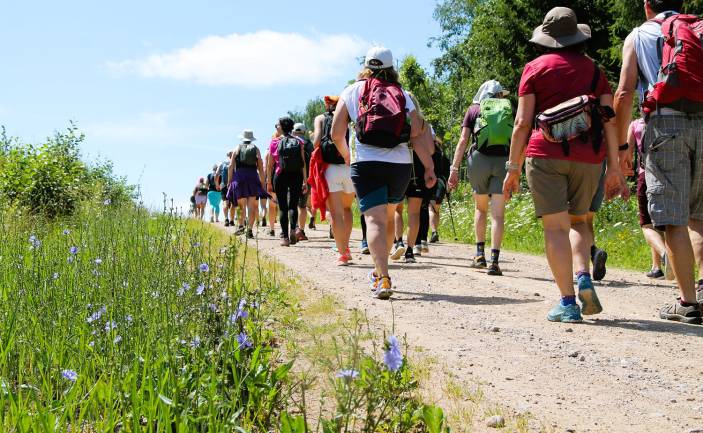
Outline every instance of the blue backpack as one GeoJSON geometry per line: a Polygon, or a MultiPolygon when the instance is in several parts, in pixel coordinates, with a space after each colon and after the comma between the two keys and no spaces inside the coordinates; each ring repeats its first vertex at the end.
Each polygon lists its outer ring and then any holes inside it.
{"type": "Polygon", "coordinates": [[[220,187],[223,188],[227,187],[229,184],[228,175],[228,171],[230,163],[230,161],[228,160],[222,162],[219,167],[218,170],[221,179],[220,183],[220,187]]]}

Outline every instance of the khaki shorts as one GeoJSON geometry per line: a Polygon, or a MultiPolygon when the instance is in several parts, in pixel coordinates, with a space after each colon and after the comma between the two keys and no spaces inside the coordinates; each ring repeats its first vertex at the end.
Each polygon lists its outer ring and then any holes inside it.
{"type": "Polygon", "coordinates": [[[537,217],[554,214],[566,211],[571,215],[583,215],[588,213],[590,206],[598,187],[602,171],[602,165],[555,159],[537,158],[527,158],[526,167],[527,180],[532,194],[537,217]]]}

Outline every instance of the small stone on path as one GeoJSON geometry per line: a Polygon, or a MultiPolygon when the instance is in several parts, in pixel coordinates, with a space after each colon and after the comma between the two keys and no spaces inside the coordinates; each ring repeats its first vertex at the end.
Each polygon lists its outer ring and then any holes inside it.
{"type": "Polygon", "coordinates": [[[495,415],[487,419],[486,424],[487,427],[496,428],[500,428],[504,427],[505,423],[505,421],[504,417],[499,415],[495,415]]]}

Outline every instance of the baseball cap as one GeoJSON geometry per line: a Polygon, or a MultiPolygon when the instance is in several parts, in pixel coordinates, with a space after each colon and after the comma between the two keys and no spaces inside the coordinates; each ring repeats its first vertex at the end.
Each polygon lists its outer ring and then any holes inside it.
{"type": "Polygon", "coordinates": [[[394,65],[393,57],[392,53],[389,49],[382,46],[372,46],[368,51],[365,57],[365,66],[371,69],[384,69],[393,67],[394,65]]]}
{"type": "Polygon", "coordinates": [[[296,123],[294,126],[293,130],[297,132],[305,132],[306,130],[306,128],[304,124],[302,123],[296,123]]]}

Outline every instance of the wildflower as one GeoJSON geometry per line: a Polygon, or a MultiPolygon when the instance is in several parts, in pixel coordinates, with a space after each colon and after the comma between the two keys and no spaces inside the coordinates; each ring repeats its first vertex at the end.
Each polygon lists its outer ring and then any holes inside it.
{"type": "Polygon", "coordinates": [[[209,306],[210,310],[214,313],[217,312],[217,305],[213,303],[210,303],[209,306]]]}
{"type": "Polygon", "coordinates": [[[94,348],[95,343],[94,341],[90,341],[88,345],[88,346],[92,348],[93,346],[94,348]]]}
{"type": "Polygon", "coordinates": [[[69,252],[71,255],[75,255],[77,254],[79,250],[78,247],[74,246],[72,246],[71,248],[70,246],[69,252]]]}
{"type": "Polygon", "coordinates": [[[115,322],[111,321],[107,321],[104,328],[105,330],[105,332],[109,332],[117,328],[117,324],[115,322]]]}
{"type": "Polygon", "coordinates": [[[69,235],[71,233],[69,229],[64,229],[63,231],[63,235],[69,235]]]}
{"type": "Polygon", "coordinates": [[[102,264],[103,260],[100,258],[96,258],[94,261],[95,264],[98,265],[102,264]]]}
{"type": "Polygon", "coordinates": [[[178,259],[180,260],[177,261],[177,265],[180,266],[184,265],[183,264],[183,260],[178,259]]]}
{"type": "Polygon", "coordinates": [[[191,341],[190,343],[190,347],[193,348],[198,348],[201,344],[201,340],[199,336],[195,336],[191,341]]]}
{"type": "Polygon", "coordinates": [[[127,315],[125,318],[125,321],[128,323],[132,323],[133,319],[131,315],[127,315]]]}
{"type": "Polygon", "coordinates": [[[183,283],[182,287],[178,290],[177,295],[179,296],[183,296],[185,292],[189,290],[190,289],[190,285],[187,283],[183,283]]]}
{"type": "Polygon", "coordinates": [[[42,244],[40,240],[34,235],[31,235],[29,239],[30,246],[30,250],[38,249],[41,245],[42,244]]]}
{"type": "Polygon", "coordinates": [[[69,264],[70,263],[73,263],[74,259],[74,257],[73,256],[69,256],[67,260],[69,264]]]}
{"type": "Polygon", "coordinates": [[[72,382],[76,381],[78,377],[78,374],[73,370],[67,369],[63,369],[65,370],[62,370],[61,374],[63,378],[72,382]]]}
{"type": "Polygon", "coordinates": [[[245,309],[246,305],[246,300],[242,299],[239,303],[236,313],[232,314],[230,317],[230,323],[234,323],[238,320],[242,319],[243,320],[247,318],[248,318],[249,314],[245,309]]]}
{"type": "Polygon", "coordinates": [[[193,244],[193,248],[194,247],[196,248],[201,246],[201,243],[199,242],[194,242],[193,244]]]}
{"type": "Polygon", "coordinates": [[[355,370],[351,369],[345,369],[340,371],[334,376],[338,378],[343,378],[347,380],[355,379],[359,376],[359,372],[355,370]]]}
{"type": "Polygon", "coordinates": [[[102,203],[106,206],[110,205],[111,204],[111,200],[109,199],[107,199],[102,203]]]}
{"type": "Polygon", "coordinates": [[[118,344],[122,341],[122,337],[119,335],[117,335],[113,340],[113,344],[118,344]]]}
{"type": "Polygon", "coordinates": [[[53,280],[57,280],[59,278],[59,274],[56,272],[52,274],[54,275],[52,276],[53,280]]]}
{"type": "Polygon", "coordinates": [[[253,347],[253,345],[250,340],[246,333],[242,332],[237,336],[237,340],[240,349],[247,349],[253,347]]]}
{"type": "Polygon", "coordinates": [[[200,284],[196,289],[196,294],[198,295],[202,295],[205,289],[205,285],[204,284],[200,284]]]}
{"type": "Polygon", "coordinates": [[[403,363],[403,356],[401,352],[399,343],[397,339],[393,334],[388,339],[385,348],[383,360],[388,370],[395,372],[399,370],[403,363]]]}
{"type": "Polygon", "coordinates": [[[207,263],[203,263],[199,265],[199,268],[200,272],[207,272],[209,271],[209,267],[207,263]]]}
{"type": "Polygon", "coordinates": [[[87,318],[87,323],[92,323],[98,321],[106,311],[106,307],[104,305],[102,308],[96,311],[87,318]]]}

